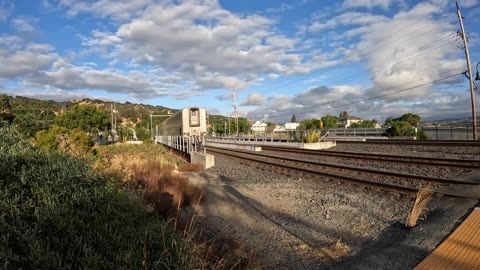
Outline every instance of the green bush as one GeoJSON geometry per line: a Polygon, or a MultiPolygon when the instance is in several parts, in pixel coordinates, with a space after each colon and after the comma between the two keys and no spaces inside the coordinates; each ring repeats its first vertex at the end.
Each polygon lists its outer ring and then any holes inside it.
{"type": "Polygon", "coordinates": [[[430,138],[427,133],[422,130],[418,130],[420,131],[417,131],[416,138],[418,140],[429,140],[430,138]]]}
{"type": "Polygon", "coordinates": [[[94,142],[91,137],[81,130],[77,129],[70,130],[66,128],[57,126],[54,126],[48,130],[43,130],[36,133],[35,138],[35,145],[44,150],[51,151],[58,151],[63,153],[67,153],[76,156],[86,156],[93,151],[94,142]]]}
{"type": "Polygon", "coordinates": [[[320,137],[320,133],[317,131],[312,129],[309,133],[307,133],[304,139],[304,143],[313,143],[318,142],[318,141],[320,137]]]}
{"type": "Polygon", "coordinates": [[[193,257],[190,253],[188,247],[166,224],[160,217],[147,213],[140,201],[133,196],[126,196],[115,179],[110,179],[95,171],[84,161],[60,154],[47,152],[33,147],[16,130],[8,128],[0,128],[0,267],[4,269],[163,269],[192,268],[193,257]]]}
{"type": "Polygon", "coordinates": [[[414,135],[414,129],[413,131],[412,126],[410,123],[403,121],[399,121],[401,122],[393,122],[391,123],[391,127],[389,128],[385,131],[385,135],[389,137],[402,136],[410,136],[414,135]]]}

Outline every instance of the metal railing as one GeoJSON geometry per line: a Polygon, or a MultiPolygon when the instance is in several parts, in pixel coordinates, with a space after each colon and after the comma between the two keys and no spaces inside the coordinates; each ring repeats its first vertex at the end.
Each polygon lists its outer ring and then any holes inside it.
{"type": "Polygon", "coordinates": [[[181,136],[154,136],[155,143],[159,143],[175,149],[179,151],[184,152],[189,154],[194,151],[199,152],[204,151],[205,138],[200,138],[197,136],[191,136],[187,137],[181,136]]]}
{"type": "MultiPolygon", "coordinates": [[[[229,135],[227,134],[220,134],[213,137],[209,134],[206,139],[211,139],[237,141],[287,141],[291,142],[300,140],[310,133],[311,130],[296,130],[292,131],[271,132],[269,133],[264,132],[250,133],[251,134],[242,133],[229,135]]],[[[419,127],[413,128],[410,137],[415,137],[420,131],[427,135],[427,140],[473,140],[473,127],[469,126],[423,126],[419,127]]],[[[331,129],[317,129],[321,134],[321,140],[338,137],[367,138],[382,138],[387,139],[386,134],[387,128],[335,128],[331,129]]]]}

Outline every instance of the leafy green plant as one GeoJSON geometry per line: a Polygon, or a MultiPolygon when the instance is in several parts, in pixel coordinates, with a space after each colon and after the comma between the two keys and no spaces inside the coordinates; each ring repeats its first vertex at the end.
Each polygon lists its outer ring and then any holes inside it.
{"type": "Polygon", "coordinates": [[[317,131],[312,129],[313,130],[309,130],[311,131],[307,133],[304,139],[304,143],[313,143],[318,142],[318,141],[320,137],[320,132],[317,131]]]}
{"type": "Polygon", "coordinates": [[[57,151],[70,154],[76,156],[86,156],[92,153],[94,144],[94,141],[86,133],[79,129],[70,130],[64,127],[54,126],[48,130],[44,130],[37,132],[34,142],[35,142],[35,145],[44,150],[51,151],[57,151]]]}
{"type": "Polygon", "coordinates": [[[110,129],[111,123],[110,116],[106,111],[97,109],[97,107],[92,105],[75,105],[69,110],[57,116],[55,120],[56,125],[70,129],[78,128],[86,132],[93,133],[97,133],[100,131],[106,131],[110,129]]]}
{"type": "Polygon", "coordinates": [[[82,160],[32,147],[15,129],[0,128],[0,230],[3,234],[0,238],[0,256],[3,269],[195,269],[197,260],[193,255],[190,248],[159,216],[147,213],[140,200],[134,196],[129,196],[121,189],[118,181],[91,169],[90,165],[82,160]]]}

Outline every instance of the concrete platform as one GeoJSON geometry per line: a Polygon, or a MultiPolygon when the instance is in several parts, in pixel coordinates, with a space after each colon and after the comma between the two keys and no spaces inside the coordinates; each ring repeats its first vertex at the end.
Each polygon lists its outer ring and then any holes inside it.
{"type": "Polygon", "coordinates": [[[214,157],[213,155],[199,152],[192,151],[191,154],[191,163],[201,164],[205,170],[206,169],[207,169],[214,166],[215,162],[214,161],[214,157]]]}
{"type": "Polygon", "coordinates": [[[242,150],[255,151],[255,152],[260,151],[262,150],[260,146],[246,145],[242,145],[231,143],[220,143],[210,142],[206,142],[206,147],[213,147],[229,149],[238,149],[242,150]]]}
{"type": "MultiPolygon", "coordinates": [[[[329,141],[313,143],[284,142],[260,141],[253,141],[231,140],[207,140],[207,145],[215,146],[213,144],[225,145],[226,144],[242,146],[263,146],[282,147],[286,147],[306,149],[314,150],[325,149],[330,148],[336,145],[335,141],[329,141]]],[[[217,146],[220,147],[222,146],[217,146]]]]}

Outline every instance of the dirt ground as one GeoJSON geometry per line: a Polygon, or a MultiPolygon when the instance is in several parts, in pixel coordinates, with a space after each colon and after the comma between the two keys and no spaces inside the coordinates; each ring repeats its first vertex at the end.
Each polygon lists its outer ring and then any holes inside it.
{"type": "MultiPolygon", "coordinates": [[[[202,172],[188,174],[191,180],[204,185],[207,191],[206,200],[198,209],[187,209],[186,217],[194,213],[200,216],[198,222],[207,230],[221,237],[227,237],[253,251],[264,269],[410,269],[418,263],[446,237],[479,201],[466,199],[437,198],[428,203],[429,211],[425,220],[420,222],[416,228],[405,229],[403,225],[412,202],[412,197],[391,193],[368,189],[317,177],[306,176],[302,178],[287,176],[259,170],[239,164],[232,167],[231,161],[216,157],[216,167],[202,172]]],[[[480,172],[474,171],[461,176],[456,179],[467,179],[480,182],[480,172]]],[[[477,187],[469,191],[478,196],[480,191],[477,187]]]]}

